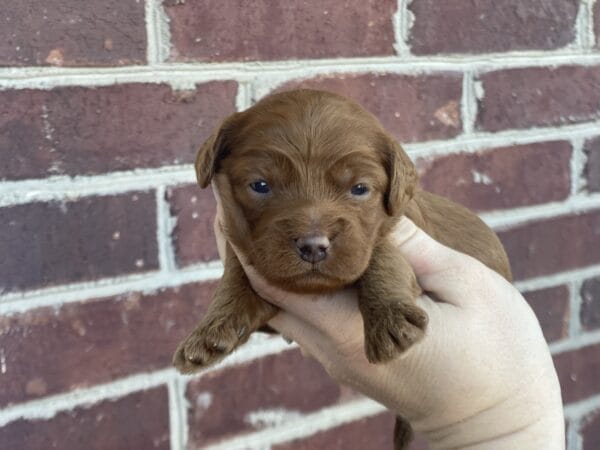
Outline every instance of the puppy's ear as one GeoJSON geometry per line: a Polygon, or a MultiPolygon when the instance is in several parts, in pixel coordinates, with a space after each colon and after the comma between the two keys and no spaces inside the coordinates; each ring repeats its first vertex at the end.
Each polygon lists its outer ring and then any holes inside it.
{"type": "Polygon", "coordinates": [[[384,199],[387,212],[389,216],[399,216],[405,211],[406,207],[413,196],[417,185],[417,173],[414,165],[399,143],[389,135],[384,136],[384,153],[386,157],[386,167],[388,174],[388,187],[384,199]]]}
{"type": "Polygon", "coordinates": [[[236,113],[227,118],[216,128],[208,139],[203,143],[198,151],[195,162],[195,167],[197,180],[201,188],[206,188],[210,183],[213,176],[217,170],[220,162],[229,152],[227,144],[227,137],[231,132],[233,119],[238,115],[236,113]]]}

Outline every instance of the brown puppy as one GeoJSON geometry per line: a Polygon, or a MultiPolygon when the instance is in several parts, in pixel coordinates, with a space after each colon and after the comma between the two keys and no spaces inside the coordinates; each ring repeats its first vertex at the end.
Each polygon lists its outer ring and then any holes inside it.
{"type": "MultiPolygon", "coordinates": [[[[401,216],[405,215],[439,241],[476,258],[508,279],[511,275],[507,257],[496,235],[470,211],[445,199],[419,190],[414,166],[399,144],[386,133],[375,117],[350,100],[327,92],[299,90],[269,96],[247,110],[228,117],[201,148],[196,161],[197,178],[201,187],[206,187],[214,179],[222,199],[225,235],[255,269],[270,282],[286,290],[317,293],[354,285],[358,289],[360,310],[363,317],[366,355],[371,363],[383,363],[397,356],[423,337],[428,317],[414,302],[421,292],[412,269],[388,240],[388,235],[401,216]]],[[[232,351],[276,314],[277,309],[254,293],[234,252],[228,245],[224,274],[207,313],[199,325],[179,347],[174,357],[174,364],[182,372],[189,373],[215,363],[232,351]]],[[[395,432],[396,449],[405,448],[410,438],[410,426],[399,418],[395,432]]]]}

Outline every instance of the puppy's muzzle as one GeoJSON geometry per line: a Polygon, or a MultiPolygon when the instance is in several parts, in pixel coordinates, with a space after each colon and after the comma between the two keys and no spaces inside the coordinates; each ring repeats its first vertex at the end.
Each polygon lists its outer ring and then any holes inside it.
{"type": "Polygon", "coordinates": [[[310,236],[307,236],[295,239],[295,243],[298,254],[303,260],[314,264],[315,263],[322,261],[327,257],[330,245],[330,242],[327,236],[321,235],[314,235],[310,236]]]}

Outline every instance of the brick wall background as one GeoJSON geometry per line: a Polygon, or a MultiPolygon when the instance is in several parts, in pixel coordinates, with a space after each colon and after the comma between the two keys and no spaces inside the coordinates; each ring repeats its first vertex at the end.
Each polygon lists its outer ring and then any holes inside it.
{"type": "Polygon", "coordinates": [[[180,377],[169,365],[176,344],[202,315],[221,271],[210,226],[214,209],[213,196],[194,187],[193,154],[220,117],[245,108],[270,91],[296,86],[311,86],[345,93],[366,105],[402,143],[419,166],[424,186],[473,208],[498,231],[510,255],[517,283],[538,315],[554,357],[563,388],[569,450],[590,450],[600,448],[600,2],[589,0],[445,0],[326,0],[297,2],[213,0],[0,1],[0,444],[6,449],[136,449],[163,448],[344,449],[391,448],[392,417],[378,405],[330,381],[320,367],[280,339],[257,336],[222,365],[196,378],[180,377]]]}

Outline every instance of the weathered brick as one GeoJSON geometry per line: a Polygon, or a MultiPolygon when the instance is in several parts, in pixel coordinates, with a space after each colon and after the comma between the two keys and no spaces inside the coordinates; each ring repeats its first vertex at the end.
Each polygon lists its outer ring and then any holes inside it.
{"type": "Polygon", "coordinates": [[[583,443],[582,450],[598,450],[600,447],[600,410],[596,410],[583,419],[583,424],[580,431],[583,443]]]}
{"type": "Polygon", "coordinates": [[[0,66],[24,66],[45,65],[68,66],[100,66],[137,64],[146,63],[146,36],[143,2],[110,0],[101,2],[88,1],[72,3],[61,0],[47,0],[41,4],[34,0],[25,0],[17,2],[0,0],[0,8],[2,15],[0,19],[0,66]]]}
{"type": "Polygon", "coordinates": [[[345,450],[360,450],[368,448],[379,449],[389,449],[393,448],[393,433],[395,417],[390,413],[385,413],[351,422],[323,431],[317,433],[311,436],[285,443],[273,446],[272,450],[312,450],[316,449],[345,450]]]}
{"type": "Polygon", "coordinates": [[[199,262],[208,262],[219,258],[213,230],[213,224],[216,211],[216,204],[210,188],[203,190],[196,184],[173,188],[167,191],[167,198],[170,204],[170,214],[176,218],[176,224],[172,232],[172,238],[176,254],[177,264],[183,266],[199,262]]]}
{"type": "Polygon", "coordinates": [[[540,323],[547,342],[551,342],[566,337],[568,333],[570,315],[569,306],[569,292],[566,286],[560,286],[549,288],[525,293],[524,296],[534,311],[540,323]]]}
{"type": "Polygon", "coordinates": [[[0,292],[36,288],[70,282],[76,282],[151,270],[158,267],[156,232],[156,207],[153,192],[135,192],[117,196],[89,197],[74,201],[25,204],[0,208],[0,256],[0,292]]]}
{"type": "Polygon", "coordinates": [[[570,192],[570,166],[571,146],[566,140],[499,148],[473,154],[458,154],[418,161],[421,185],[427,190],[452,199],[472,209],[479,211],[523,206],[566,199],[570,192]]]}
{"type": "Polygon", "coordinates": [[[590,140],[585,143],[584,149],[587,161],[584,169],[584,173],[586,181],[586,186],[589,191],[596,192],[600,192],[600,137],[590,140]]]}
{"type": "Polygon", "coordinates": [[[37,450],[57,449],[64,450],[104,450],[108,449],[123,450],[169,449],[169,425],[167,389],[163,386],[149,390],[134,393],[115,400],[106,400],[96,404],[81,406],[71,410],[60,412],[48,419],[20,419],[10,423],[0,429],[0,441],[4,449],[37,450]]]}
{"type": "Polygon", "coordinates": [[[164,2],[169,19],[173,46],[170,59],[180,61],[194,60],[207,61],[260,60],[390,55],[394,53],[394,37],[392,18],[398,3],[393,0],[346,0],[342,2],[330,0],[295,2],[276,2],[265,0],[250,2],[242,2],[231,0],[188,0],[184,3],[176,0],[168,0],[164,2]]]}
{"type": "MultiPolygon", "coordinates": [[[[315,450],[319,449],[340,450],[389,449],[393,449],[393,433],[395,417],[392,413],[382,413],[377,415],[346,423],[324,431],[319,432],[313,435],[273,446],[271,450],[315,450]]],[[[417,435],[410,445],[410,450],[425,450],[429,448],[425,440],[417,435]]]]}
{"type": "Polygon", "coordinates": [[[195,89],[187,91],[174,91],[166,84],[122,84],[96,88],[76,87],[63,87],[50,90],[12,90],[0,91],[0,157],[3,162],[0,166],[0,179],[40,178],[50,175],[96,174],[114,171],[192,162],[199,146],[209,135],[217,123],[226,115],[234,111],[237,86],[235,82],[220,81],[196,85],[195,89]]]}
{"type": "Polygon", "coordinates": [[[189,416],[190,441],[192,448],[199,448],[209,442],[231,436],[241,432],[264,428],[274,419],[273,415],[282,410],[292,414],[299,414],[311,412],[340,401],[351,395],[329,378],[324,370],[316,361],[303,358],[297,349],[259,359],[243,365],[224,369],[207,374],[190,382],[186,395],[190,405],[189,416]]]}
{"type": "Polygon", "coordinates": [[[575,40],[575,25],[579,2],[575,0],[530,0],[526,2],[518,0],[505,0],[501,2],[493,0],[474,0],[467,2],[456,0],[449,0],[441,2],[434,0],[415,0],[409,3],[409,9],[415,17],[409,40],[412,52],[416,54],[499,52],[532,49],[554,49],[563,47],[575,40]]]}
{"type": "Polygon", "coordinates": [[[358,75],[350,74],[291,81],[279,87],[278,91],[297,88],[309,88],[330,91],[352,98],[378,117],[386,129],[403,142],[409,142],[453,137],[462,131],[462,123],[460,109],[460,101],[462,93],[462,76],[454,73],[433,75],[362,74],[358,75]]]}
{"type": "Polygon", "coordinates": [[[135,373],[170,367],[172,356],[180,340],[190,332],[204,313],[211,298],[215,283],[197,283],[159,291],[153,294],[130,293],[115,297],[66,304],[57,309],[50,307],[34,309],[22,314],[0,317],[0,341],[5,370],[1,377],[3,387],[0,391],[0,406],[106,382],[135,373]]]}
{"type": "Polygon", "coordinates": [[[554,362],[560,382],[563,401],[566,404],[581,400],[587,397],[600,393],[600,344],[595,344],[571,351],[558,354],[554,358],[554,362]]]}
{"type": "Polygon", "coordinates": [[[590,330],[600,328],[600,277],[595,278],[584,281],[581,290],[581,306],[580,317],[583,328],[590,330]]]}
{"type": "Polygon", "coordinates": [[[600,210],[568,216],[563,216],[531,222],[506,231],[502,231],[498,233],[511,261],[513,275],[515,279],[524,279],[582,267],[600,262],[600,210]]]}
{"type": "Polygon", "coordinates": [[[509,128],[528,128],[534,126],[554,126],[596,120],[600,117],[600,66],[564,66],[556,68],[522,68],[497,71],[483,74],[480,79],[485,96],[479,100],[479,109],[477,119],[477,129],[489,131],[497,131],[509,128]]]}

